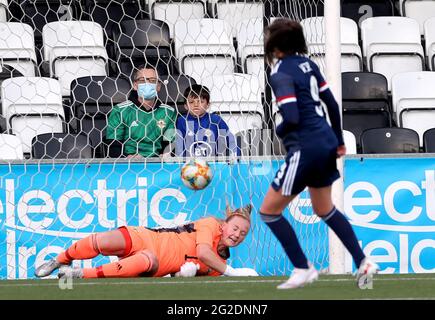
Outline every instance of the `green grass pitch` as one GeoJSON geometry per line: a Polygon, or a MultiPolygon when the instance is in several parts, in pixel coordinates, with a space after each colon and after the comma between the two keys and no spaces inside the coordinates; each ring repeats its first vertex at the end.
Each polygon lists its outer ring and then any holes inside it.
{"type": "Polygon", "coordinates": [[[73,280],[71,289],[60,289],[58,279],[40,280],[6,280],[0,281],[0,299],[99,299],[122,299],[131,300],[135,299],[158,300],[261,300],[282,299],[286,300],[297,299],[435,299],[435,274],[410,275],[375,275],[372,289],[361,290],[357,287],[354,277],[350,275],[335,276],[327,275],[322,275],[317,282],[303,288],[295,290],[277,290],[276,286],[287,278],[281,277],[251,277],[247,278],[231,277],[164,278],[103,279],[87,279],[73,280]]]}

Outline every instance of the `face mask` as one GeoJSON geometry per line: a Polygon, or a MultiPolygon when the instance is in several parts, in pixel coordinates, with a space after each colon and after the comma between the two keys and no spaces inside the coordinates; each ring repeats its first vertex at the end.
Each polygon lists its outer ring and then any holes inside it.
{"type": "Polygon", "coordinates": [[[142,84],[138,84],[138,91],[137,89],[138,96],[145,100],[152,100],[156,97],[157,93],[156,87],[157,89],[157,84],[149,83],[140,83],[142,84]]]}

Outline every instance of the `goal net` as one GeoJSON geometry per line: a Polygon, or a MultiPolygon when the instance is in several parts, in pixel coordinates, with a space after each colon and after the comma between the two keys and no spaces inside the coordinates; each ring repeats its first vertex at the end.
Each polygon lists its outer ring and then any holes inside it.
{"type": "MultiPolygon", "coordinates": [[[[35,266],[53,257],[82,237],[124,226],[171,227],[207,216],[223,218],[227,199],[233,208],[253,203],[251,231],[245,242],[231,251],[230,263],[235,267],[253,267],[262,275],[288,275],[293,267],[273,235],[259,218],[258,211],[271,182],[283,162],[285,151],[274,133],[275,124],[280,120],[267,80],[263,46],[263,28],[276,17],[288,17],[299,20],[323,15],[323,1],[305,0],[268,1],[122,0],[44,0],[26,1],[0,1],[1,113],[0,160],[0,279],[34,278],[35,266]],[[214,173],[211,184],[203,190],[194,191],[181,184],[180,169],[189,157],[205,157],[214,173]],[[205,86],[200,102],[209,98],[208,115],[192,116],[196,96],[192,92],[194,84],[205,86]],[[143,69],[143,65],[154,67],[159,79],[143,69]]],[[[329,265],[327,228],[313,214],[308,195],[305,190],[284,213],[296,230],[304,250],[317,269],[326,270],[329,265]]],[[[118,258],[100,256],[89,261],[77,262],[76,266],[96,266],[118,258]]],[[[308,20],[304,31],[323,32],[322,26],[308,20]]],[[[324,66],[320,52],[318,62],[324,66]]]]}

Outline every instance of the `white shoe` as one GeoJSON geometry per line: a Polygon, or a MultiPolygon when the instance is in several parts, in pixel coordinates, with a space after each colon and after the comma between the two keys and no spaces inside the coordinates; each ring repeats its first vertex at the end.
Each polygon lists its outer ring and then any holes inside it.
{"type": "Polygon", "coordinates": [[[301,269],[295,268],[292,274],[289,279],[285,282],[277,286],[278,289],[293,289],[297,288],[302,287],[307,284],[311,283],[318,279],[318,273],[317,271],[312,264],[309,264],[309,268],[307,269],[301,269]]]}
{"type": "Polygon", "coordinates": [[[368,281],[371,281],[374,274],[376,274],[379,270],[379,266],[368,258],[366,257],[361,263],[359,269],[358,267],[357,276],[357,283],[359,288],[364,288],[368,283],[368,281]]]}
{"type": "Polygon", "coordinates": [[[61,266],[58,273],[58,278],[67,278],[78,279],[83,278],[83,272],[81,268],[75,268],[68,266],[61,266]]]}
{"type": "Polygon", "coordinates": [[[51,259],[40,266],[35,270],[35,276],[38,277],[45,277],[49,275],[55,270],[61,267],[63,265],[55,259],[51,259]]]}

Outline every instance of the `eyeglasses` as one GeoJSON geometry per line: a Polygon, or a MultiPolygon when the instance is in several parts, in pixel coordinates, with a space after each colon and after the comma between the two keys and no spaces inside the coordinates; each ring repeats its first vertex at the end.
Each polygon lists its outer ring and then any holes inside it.
{"type": "Polygon", "coordinates": [[[139,83],[150,83],[157,84],[159,80],[156,78],[152,77],[150,78],[146,78],[142,77],[140,78],[136,78],[135,81],[139,83]]]}

